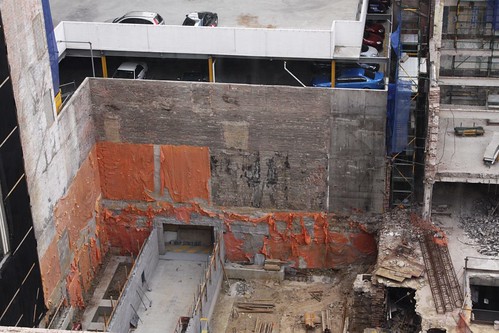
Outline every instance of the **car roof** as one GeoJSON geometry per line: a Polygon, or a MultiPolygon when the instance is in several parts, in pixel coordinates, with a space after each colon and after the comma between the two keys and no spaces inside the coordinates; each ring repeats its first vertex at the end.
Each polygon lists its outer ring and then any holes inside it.
{"type": "Polygon", "coordinates": [[[123,62],[118,68],[118,70],[133,71],[138,66],[136,65],[140,65],[144,67],[145,67],[145,65],[144,63],[134,62],[123,62]]]}
{"type": "Polygon", "coordinates": [[[339,76],[355,76],[364,75],[366,69],[358,67],[360,68],[351,68],[343,70],[339,76]]]}
{"type": "Polygon", "coordinates": [[[130,17],[142,17],[153,18],[158,14],[154,12],[142,11],[130,11],[122,16],[121,18],[130,17]]]}

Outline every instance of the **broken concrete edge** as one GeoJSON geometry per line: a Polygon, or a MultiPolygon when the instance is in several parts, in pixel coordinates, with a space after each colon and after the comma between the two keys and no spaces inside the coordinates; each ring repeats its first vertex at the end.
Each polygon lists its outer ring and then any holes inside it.
{"type": "Polygon", "coordinates": [[[254,279],[271,280],[280,282],[284,280],[285,273],[284,266],[280,266],[280,270],[276,271],[270,271],[264,270],[263,266],[255,265],[241,265],[233,263],[225,263],[225,270],[229,279],[249,280],[254,279]]]}

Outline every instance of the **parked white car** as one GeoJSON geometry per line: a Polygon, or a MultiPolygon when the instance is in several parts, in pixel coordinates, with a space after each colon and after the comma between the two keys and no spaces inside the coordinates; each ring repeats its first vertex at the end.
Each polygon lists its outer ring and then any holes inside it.
{"type": "Polygon", "coordinates": [[[115,72],[112,77],[114,78],[133,79],[145,79],[147,74],[148,68],[147,64],[142,62],[123,62],[118,68],[115,72]]]}
{"type": "Polygon", "coordinates": [[[362,45],[360,56],[365,57],[377,57],[379,53],[378,52],[376,48],[363,44],[362,45]]]}
{"type": "Polygon", "coordinates": [[[112,22],[115,23],[140,24],[161,25],[165,24],[164,19],[158,13],[141,11],[133,11],[129,12],[122,16],[114,19],[112,22]]]}

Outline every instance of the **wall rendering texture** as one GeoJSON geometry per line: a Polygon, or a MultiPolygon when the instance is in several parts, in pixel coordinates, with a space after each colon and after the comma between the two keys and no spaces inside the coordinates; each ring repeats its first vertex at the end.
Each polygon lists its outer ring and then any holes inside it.
{"type": "Polygon", "coordinates": [[[381,212],[383,207],[383,194],[385,190],[385,164],[384,160],[386,93],[382,91],[341,90],[264,86],[146,81],[133,83],[125,80],[107,80],[91,79],[90,86],[98,141],[106,141],[142,144],[195,146],[209,148],[210,159],[212,203],[217,206],[316,211],[350,212],[354,210],[381,212]]]}
{"type": "Polygon", "coordinates": [[[248,261],[256,252],[291,261],[298,267],[339,267],[375,255],[376,245],[373,237],[359,224],[334,214],[355,211],[381,212],[383,203],[378,197],[384,190],[384,164],[374,166],[384,155],[384,127],[386,93],[381,91],[340,91],[323,89],[172,82],[87,79],[53,123],[40,120],[34,124],[28,116],[23,133],[30,129],[34,138],[22,143],[27,151],[25,159],[33,207],[35,231],[47,305],[53,309],[64,296],[72,305],[80,306],[102,256],[111,247],[120,248],[123,252],[136,253],[154,225],[188,223],[213,226],[224,231],[228,259],[248,261]]]}

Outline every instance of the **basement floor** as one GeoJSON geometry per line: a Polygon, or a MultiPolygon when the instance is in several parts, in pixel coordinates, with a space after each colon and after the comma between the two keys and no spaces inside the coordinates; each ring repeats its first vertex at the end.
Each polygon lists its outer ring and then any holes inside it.
{"type": "Polygon", "coordinates": [[[182,316],[190,316],[191,309],[196,289],[199,284],[204,272],[207,256],[202,257],[198,254],[190,254],[184,253],[177,259],[164,259],[160,258],[158,265],[155,270],[153,277],[149,284],[151,291],[146,293],[150,300],[144,299],[145,305],[141,305],[137,311],[140,318],[138,325],[134,332],[138,333],[157,332],[174,332],[178,319],[182,316]]]}
{"type": "Polygon", "coordinates": [[[354,280],[357,274],[365,272],[365,267],[353,267],[340,271],[324,270],[313,273],[294,272],[293,276],[287,277],[281,282],[266,280],[229,280],[230,286],[225,282],[224,287],[224,292],[220,293],[212,319],[212,331],[222,333],[242,333],[259,332],[256,327],[266,325],[273,326],[273,332],[322,333],[321,312],[328,313],[331,331],[341,333],[342,329],[346,302],[354,280]],[[257,313],[245,312],[241,303],[263,303],[273,306],[268,313],[257,313]],[[307,313],[313,315],[317,325],[315,329],[306,329],[303,316],[307,313]]]}

